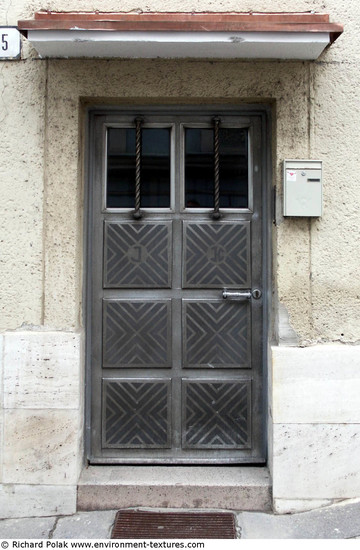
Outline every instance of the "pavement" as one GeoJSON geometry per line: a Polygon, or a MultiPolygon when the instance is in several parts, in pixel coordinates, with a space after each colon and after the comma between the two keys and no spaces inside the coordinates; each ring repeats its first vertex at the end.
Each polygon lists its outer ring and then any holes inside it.
{"type": "MultiPolygon", "coordinates": [[[[236,517],[238,538],[245,539],[360,539],[360,500],[357,499],[306,512],[283,515],[276,515],[272,513],[233,511],[236,517]]],[[[104,511],[80,512],[73,515],[67,516],[32,517],[0,520],[0,539],[109,539],[117,510],[104,511]]]]}

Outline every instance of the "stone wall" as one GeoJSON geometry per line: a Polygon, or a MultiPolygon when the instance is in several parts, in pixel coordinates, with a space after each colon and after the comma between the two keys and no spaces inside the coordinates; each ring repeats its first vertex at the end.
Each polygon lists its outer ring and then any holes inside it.
{"type": "Polygon", "coordinates": [[[30,515],[65,514],[73,513],[76,508],[76,486],[82,462],[83,418],[81,371],[83,362],[81,334],[74,332],[28,331],[7,332],[1,337],[3,402],[2,416],[0,510],[8,517],[18,517],[30,515]]]}
{"type": "Polygon", "coordinates": [[[358,402],[360,386],[360,356],[358,346],[329,345],[300,348],[273,347],[272,351],[273,363],[272,367],[273,469],[273,490],[274,508],[278,513],[300,511],[328,504],[339,499],[357,498],[360,494],[360,412],[358,402]]]}

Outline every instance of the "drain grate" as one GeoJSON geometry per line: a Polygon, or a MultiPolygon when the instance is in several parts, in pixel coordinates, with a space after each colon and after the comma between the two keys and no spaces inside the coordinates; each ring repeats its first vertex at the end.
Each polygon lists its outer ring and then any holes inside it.
{"type": "Polygon", "coordinates": [[[120,510],[116,516],[111,538],[114,539],[138,539],[142,538],[155,539],[236,539],[235,520],[233,513],[193,512],[162,512],[127,510],[120,510]]]}

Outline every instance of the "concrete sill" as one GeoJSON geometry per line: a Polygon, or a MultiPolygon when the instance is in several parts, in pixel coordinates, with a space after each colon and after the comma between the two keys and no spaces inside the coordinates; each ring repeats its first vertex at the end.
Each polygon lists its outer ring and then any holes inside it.
{"type": "Polygon", "coordinates": [[[228,467],[139,466],[91,466],[83,470],[78,484],[77,505],[78,510],[102,510],[133,507],[223,509],[256,511],[267,511],[271,509],[271,480],[267,467],[226,466],[228,467]]]}

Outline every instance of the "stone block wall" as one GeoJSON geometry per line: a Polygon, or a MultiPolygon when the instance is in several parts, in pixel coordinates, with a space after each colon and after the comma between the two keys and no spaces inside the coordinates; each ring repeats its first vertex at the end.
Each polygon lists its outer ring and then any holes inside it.
{"type": "Polygon", "coordinates": [[[80,368],[82,361],[82,350],[81,335],[77,333],[29,331],[25,332],[15,331],[1,336],[2,384],[4,389],[1,419],[1,441],[2,445],[0,480],[0,508],[4,517],[20,517],[26,515],[69,514],[76,510],[76,487],[82,460],[82,444],[83,408],[80,387],[81,379],[80,368]]]}
{"type": "Polygon", "coordinates": [[[356,498],[360,496],[360,412],[358,395],[360,390],[360,346],[331,345],[314,346],[303,348],[272,347],[272,376],[273,464],[272,468],[274,509],[280,513],[301,511],[332,503],[337,500],[356,498]]]}

